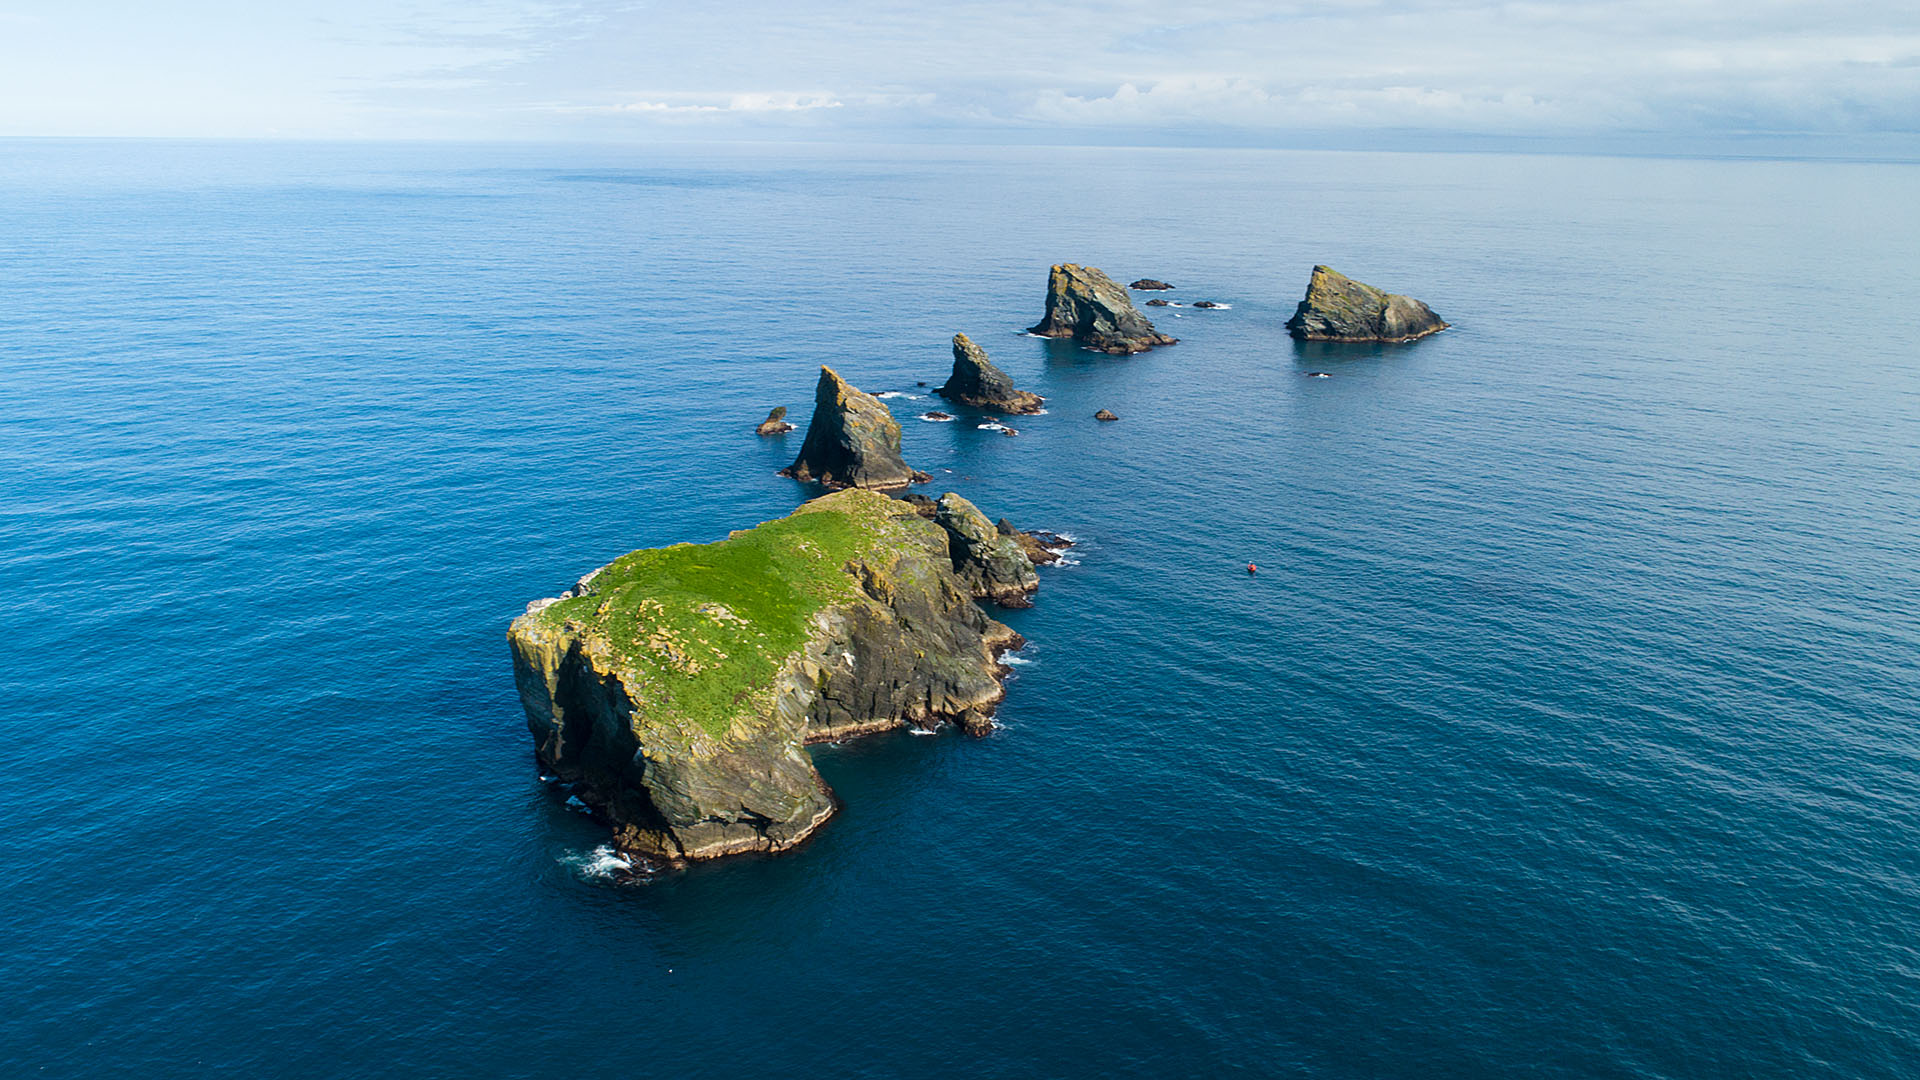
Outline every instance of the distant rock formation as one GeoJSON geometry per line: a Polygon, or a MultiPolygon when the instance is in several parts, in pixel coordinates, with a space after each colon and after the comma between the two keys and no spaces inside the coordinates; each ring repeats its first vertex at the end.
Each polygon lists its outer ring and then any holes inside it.
{"type": "Polygon", "coordinates": [[[1198,309],[1215,309],[1224,307],[1224,305],[1208,300],[1202,300],[1193,303],[1192,306],[1198,309]]]}
{"type": "Polygon", "coordinates": [[[1118,421],[1119,417],[1110,411],[1105,409],[1100,409],[1093,415],[1097,421],[1106,422],[1118,421]]]}
{"type": "Polygon", "coordinates": [[[910,469],[900,456],[901,428],[883,402],[855,388],[824,364],[816,390],[816,404],[799,457],[780,474],[802,481],[816,481],[833,488],[897,488],[931,479],[927,474],[910,469]]]}
{"type": "Polygon", "coordinates": [[[993,523],[970,502],[956,493],[947,492],[936,501],[933,520],[949,533],[949,550],[954,571],[971,589],[974,597],[991,599],[1002,607],[1031,607],[1030,595],[1040,584],[1032,561],[1018,540],[1001,533],[993,523]]]}
{"type": "Polygon", "coordinates": [[[1051,267],[1045,318],[1028,332],[1043,337],[1070,338],[1088,349],[1120,355],[1139,353],[1153,347],[1174,344],[1176,339],[1158,332],[1150,321],[1136,309],[1126,292],[1099,269],[1071,264],[1062,264],[1051,267]]]}
{"type": "Polygon", "coordinates": [[[1131,283],[1128,287],[1133,290],[1148,291],[1162,291],[1175,289],[1173,285],[1156,279],[1142,278],[1131,283]]]}
{"type": "Polygon", "coordinates": [[[1145,306],[1155,306],[1162,307],[1171,306],[1169,301],[1159,298],[1154,298],[1145,301],[1145,306]]]}
{"type": "Polygon", "coordinates": [[[794,430],[794,425],[784,420],[788,410],[785,406],[779,406],[771,409],[765,421],[759,424],[756,430],[757,435],[766,436],[780,434],[794,430]]]}
{"type": "Polygon", "coordinates": [[[1406,342],[1443,330],[1450,326],[1422,302],[1402,295],[1388,293],[1343,276],[1325,265],[1314,266],[1306,296],[1286,325],[1293,337],[1304,340],[1347,342],[1406,342]]]}
{"type": "Polygon", "coordinates": [[[961,332],[952,339],[953,366],[950,379],[933,393],[975,407],[1016,414],[1030,414],[1040,412],[1045,400],[1037,394],[1016,389],[1010,377],[990,361],[987,353],[961,332]]]}

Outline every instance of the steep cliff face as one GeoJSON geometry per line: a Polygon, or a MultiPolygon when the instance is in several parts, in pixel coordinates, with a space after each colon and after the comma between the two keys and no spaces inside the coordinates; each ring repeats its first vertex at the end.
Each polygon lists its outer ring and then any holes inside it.
{"type": "Polygon", "coordinates": [[[986,352],[963,333],[958,333],[952,340],[953,365],[950,379],[934,392],[953,401],[1003,413],[1022,414],[1039,413],[1045,401],[1040,395],[1016,389],[1011,378],[991,362],[986,352]]]}
{"type": "Polygon", "coordinates": [[[591,574],[561,598],[534,602],[508,629],[516,679],[540,762],[614,827],[617,845],[630,855],[668,861],[710,858],[739,852],[784,850],[799,842],[834,813],[834,801],[803,748],[810,741],[949,720],[974,733],[990,730],[992,711],[1003,695],[998,655],[1021,640],[973,603],[975,587],[955,570],[947,530],[923,518],[909,505],[869,491],[845,491],[808,502],[791,515],[712,543],[636,551],[591,574]]]}
{"type": "Polygon", "coordinates": [[[853,387],[830,368],[823,365],[816,389],[816,406],[800,452],[794,463],[780,473],[804,481],[817,481],[831,487],[896,488],[928,480],[928,475],[908,468],[901,455],[901,429],[884,402],[853,387]]]}
{"type": "Polygon", "coordinates": [[[1072,264],[1062,264],[1051,267],[1045,318],[1028,332],[1041,336],[1070,338],[1088,348],[1121,355],[1141,352],[1153,347],[1174,344],[1176,339],[1158,332],[1150,321],[1134,306],[1126,291],[1099,269],[1072,264]]]}
{"type": "Polygon", "coordinates": [[[955,571],[977,597],[991,599],[1004,607],[1031,607],[1030,595],[1037,589],[1039,581],[1033,562],[1019,540],[1004,533],[969,501],[949,491],[936,500],[933,520],[948,533],[950,555],[955,571]]]}
{"type": "Polygon", "coordinates": [[[1399,294],[1390,294],[1351,279],[1321,264],[1313,268],[1307,293],[1286,325],[1293,336],[1300,339],[1345,342],[1404,342],[1435,333],[1450,326],[1422,302],[1399,294]]]}

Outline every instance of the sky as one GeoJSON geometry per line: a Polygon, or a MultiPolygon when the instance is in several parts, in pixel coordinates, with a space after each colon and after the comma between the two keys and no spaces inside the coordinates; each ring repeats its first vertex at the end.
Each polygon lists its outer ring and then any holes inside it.
{"type": "Polygon", "coordinates": [[[1880,137],[1920,148],[1920,2],[1910,0],[1346,0],[1186,3],[1010,0],[932,4],[888,0],[542,3],[519,0],[281,0],[275,3],[0,0],[0,135],[587,140],[810,138],[1257,144],[1427,135],[1525,139],[1627,136],[1880,137]]]}

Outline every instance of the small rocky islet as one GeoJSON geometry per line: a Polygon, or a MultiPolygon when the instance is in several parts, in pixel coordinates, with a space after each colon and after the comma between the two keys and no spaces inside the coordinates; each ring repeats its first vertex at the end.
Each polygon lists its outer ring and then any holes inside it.
{"type": "Polygon", "coordinates": [[[1411,341],[1450,328],[1448,324],[1421,301],[1398,294],[1391,294],[1347,277],[1322,264],[1314,266],[1306,294],[1286,326],[1293,337],[1303,340],[1358,343],[1365,342],[1393,343],[1411,341]]]}
{"type": "MultiPolygon", "coordinates": [[[[581,578],[558,597],[533,601],[507,630],[517,684],[541,769],[614,831],[614,845],[625,857],[658,865],[793,848],[831,818],[838,805],[804,749],[807,744],[875,732],[952,724],[973,735],[986,734],[1005,691],[1002,654],[1025,644],[1018,633],[987,615],[977,600],[1012,608],[1030,606],[1041,565],[1057,561],[1070,539],[993,520],[958,493],[885,495],[931,479],[903,461],[900,426],[885,404],[822,364],[808,430],[797,458],[780,474],[833,489],[782,517],[713,542],[634,551],[581,578]]],[[[1112,280],[1095,268],[1060,263],[1050,273],[1046,317],[1028,333],[1071,339],[1088,348],[1123,356],[1176,342],[1153,327],[1112,280]]],[[[1288,329],[1316,341],[1408,340],[1447,327],[1424,304],[1353,282],[1321,266],[1288,329]]],[[[952,338],[953,372],[936,393],[962,404],[1008,414],[1040,413],[1045,399],[1022,390],[964,332],[952,338]]],[[[792,431],[782,405],[755,428],[763,436],[792,431]]],[[[1172,288],[1141,278],[1132,289],[1172,288]]],[[[1101,408],[1097,422],[1119,419],[1101,408]]]]}

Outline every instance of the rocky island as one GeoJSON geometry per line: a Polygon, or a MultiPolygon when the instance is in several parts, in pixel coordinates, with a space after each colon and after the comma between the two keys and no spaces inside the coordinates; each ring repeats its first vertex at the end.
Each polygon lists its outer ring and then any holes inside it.
{"type": "Polygon", "coordinates": [[[980,408],[1015,414],[1033,414],[1042,411],[1044,400],[1040,395],[1016,389],[1011,378],[990,361],[987,353],[961,332],[952,339],[953,368],[948,381],[933,392],[951,400],[980,408]]]}
{"type": "Polygon", "coordinates": [[[1450,326],[1422,302],[1402,295],[1388,293],[1343,276],[1325,265],[1314,266],[1307,293],[1286,325],[1293,337],[1304,340],[1344,342],[1405,342],[1432,334],[1450,326]]]}
{"type": "Polygon", "coordinates": [[[875,397],[855,389],[829,367],[822,365],[815,398],[816,406],[801,449],[794,463],[779,473],[803,481],[814,481],[836,488],[897,488],[929,480],[929,475],[909,468],[901,457],[901,428],[885,404],[875,397]]]}
{"type": "Polygon", "coordinates": [[[1175,344],[1178,340],[1160,333],[1133,304],[1126,291],[1099,269],[1072,264],[1062,264],[1051,267],[1045,318],[1027,332],[1043,337],[1070,338],[1088,349],[1121,355],[1138,353],[1154,347],[1175,344]]]}
{"type": "Polygon", "coordinates": [[[1015,631],[988,617],[973,600],[988,596],[1023,604],[1038,580],[1017,539],[1004,535],[967,501],[950,492],[934,503],[931,520],[911,503],[852,489],[817,498],[789,515],[712,543],[635,551],[588,575],[559,598],[534,601],[507,631],[517,682],[540,764],[615,831],[615,845],[627,856],[667,863],[794,847],[834,814],[835,801],[803,748],[807,743],[878,731],[951,722],[976,735],[991,729],[990,715],[1004,695],[1000,654],[1023,643],[1015,631]]]}
{"type": "Polygon", "coordinates": [[[756,434],[763,436],[782,434],[793,430],[794,425],[784,419],[788,411],[785,406],[778,406],[771,409],[766,419],[759,424],[756,429],[756,434]]]}

